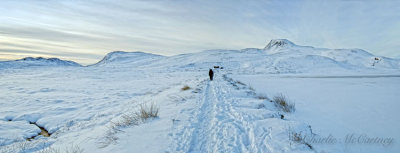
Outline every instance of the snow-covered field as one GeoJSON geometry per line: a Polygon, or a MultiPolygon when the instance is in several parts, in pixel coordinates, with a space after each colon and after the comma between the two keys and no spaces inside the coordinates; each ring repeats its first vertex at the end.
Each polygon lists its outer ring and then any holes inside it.
{"type": "Polygon", "coordinates": [[[14,72],[8,72],[1,77],[2,95],[1,112],[2,152],[13,152],[18,150],[23,143],[25,151],[39,151],[44,147],[51,145],[52,148],[68,148],[72,143],[90,152],[161,152],[165,151],[174,152],[277,152],[295,150],[310,150],[302,144],[290,144],[286,131],[289,126],[301,130],[307,130],[307,126],[299,122],[281,120],[276,110],[271,104],[267,103],[265,108],[258,108],[259,104],[265,103],[264,100],[256,99],[250,90],[243,85],[238,89],[234,88],[234,83],[221,76],[224,72],[216,72],[216,78],[213,82],[207,81],[207,77],[204,73],[190,72],[149,73],[137,70],[133,71],[116,69],[106,70],[99,68],[43,68],[45,69],[25,70],[14,72]],[[114,142],[105,139],[113,122],[119,122],[123,114],[135,111],[139,104],[144,104],[156,103],[160,108],[160,117],[138,126],[122,128],[122,132],[113,133],[119,139],[114,142]],[[48,130],[52,134],[50,138],[40,136],[31,141],[24,140],[37,134],[41,130],[28,122],[34,122],[48,130]],[[185,85],[189,85],[192,89],[185,91],[180,90],[185,85]]]}
{"type": "Polygon", "coordinates": [[[398,130],[400,127],[398,116],[400,116],[399,108],[400,90],[400,75],[380,76],[375,75],[369,76],[329,76],[307,75],[238,75],[233,77],[251,86],[260,94],[266,94],[272,97],[277,94],[281,93],[287,96],[296,103],[296,112],[291,116],[302,122],[312,125],[313,132],[323,137],[327,137],[330,135],[338,141],[337,143],[313,144],[318,148],[331,152],[397,152],[400,150],[399,145],[395,142],[367,142],[366,138],[392,138],[398,141],[400,137],[398,130]],[[350,136],[353,134],[357,139],[361,136],[360,141],[354,142],[346,141],[346,136],[350,136]],[[365,141],[363,136],[365,134],[365,141]]]}
{"type": "Polygon", "coordinates": [[[58,150],[62,152],[82,149],[86,152],[322,152],[400,152],[399,146],[396,142],[400,137],[397,131],[399,127],[397,115],[399,88],[400,60],[377,56],[359,49],[323,49],[297,45],[287,40],[273,40],[263,49],[223,50],[213,50],[167,57],[139,52],[111,52],[104,59],[93,65],[83,66],[73,62],[56,59],[30,58],[14,61],[0,62],[0,152],[32,152],[58,150]],[[338,140],[351,133],[360,134],[364,133],[371,137],[394,138],[394,142],[388,146],[356,144],[316,144],[299,140],[295,135],[328,137],[330,134],[338,140]],[[159,117],[145,120],[137,125],[126,125],[126,116],[139,111],[140,106],[149,107],[152,103],[159,108],[159,117]],[[275,93],[283,93],[296,103],[296,110],[293,114],[281,111],[270,101],[275,93]],[[215,69],[215,81],[208,81],[208,70],[216,64],[224,69],[215,69]],[[50,138],[37,134],[44,130],[48,131],[50,138]],[[191,87],[187,90],[181,90],[186,85],[191,87]]]}

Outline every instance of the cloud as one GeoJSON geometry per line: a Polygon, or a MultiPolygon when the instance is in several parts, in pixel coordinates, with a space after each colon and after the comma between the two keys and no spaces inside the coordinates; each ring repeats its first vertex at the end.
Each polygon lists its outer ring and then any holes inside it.
{"type": "Polygon", "coordinates": [[[66,56],[77,58],[81,63],[98,60],[108,52],[116,50],[134,51],[138,50],[165,55],[171,55],[217,48],[228,49],[238,49],[252,47],[263,48],[270,39],[281,38],[287,38],[298,44],[332,48],[362,48],[379,55],[398,56],[398,51],[400,39],[400,16],[398,12],[400,8],[400,2],[388,0],[380,1],[355,1],[351,0],[333,1],[282,1],[278,0],[266,1],[230,1],[226,0],[214,1],[195,0],[187,1],[135,1],[127,0],[109,1],[103,0],[71,1],[67,0],[53,1],[49,0],[39,1],[20,0],[22,1],[1,1],[0,32],[0,54],[6,50],[21,54],[18,50],[29,51],[38,51],[42,54],[66,56]]]}

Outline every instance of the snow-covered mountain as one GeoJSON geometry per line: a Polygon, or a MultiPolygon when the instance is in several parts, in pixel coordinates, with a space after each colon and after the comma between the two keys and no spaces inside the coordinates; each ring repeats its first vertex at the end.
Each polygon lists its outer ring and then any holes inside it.
{"type": "Polygon", "coordinates": [[[400,74],[399,66],[400,60],[377,56],[360,49],[330,49],[301,46],[284,39],[273,40],[264,48],[249,48],[238,50],[214,50],[171,56],[163,56],[139,52],[126,52],[118,51],[109,53],[98,63],[83,67],[73,62],[56,59],[29,58],[13,61],[0,62],[0,152],[52,152],[60,149],[60,152],[99,152],[224,152],[364,152],[399,152],[400,146],[395,143],[376,144],[364,143],[345,144],[344,139],[350,132],[356,135],[366,133],[371,138],[400,139],[400,135],[392,135],[400,129],[398,107],[400,74]],[[288,102],[295,104],[295,111],[287,112],[276,103],[276,95],[287,98],[288,102]],[[142,113],[144,109],[155,110],[158,115],[154,120],[136,116],[142,113]],[[338,141],[334,144],[321,143],[317,140],[327,139],[331,134],[338,141]],[[208,69],[217,65],[224,69],[214,69],[214,81],[209,80],[208,69]],[[318,142],[306,139],[315,137],[318,142]],[[18,67],[22,69],[1,69],[18,67]]]}
{"type": "Polygon", "coordinates": [[[395,69],[400,69],[400,61],[396,59],[393,59],[380,56],[376,56],[362,49],[338,49],[316,48],[309,46],[299,46],[285,39],[278,39],[276,40],[271,40],[269,44],[264,48],[264,52],[270,56],[267,57],[272,57],[273,63],[268,67],[276,69],[276,72],[322,72],[335,70],[352,71],[367,71],[395,69]]]}
{"type": "MultiPolygon", "coordinates": [[[[209,50],[196,53],[183,54],[172,56],[164,56],[141,52],[132,52],[116,51],[108,53],[104,58],[97,63],[88,67],[123,67],[150,68],[159,69],[162,71],[197,71],[210,68],[215,65],[219,65],[225,67],[229,71],[233,71],[245,74],[266,74],[289,73],[359,73],[369,73],[396,72],[400,72],[400,59],[395,59],[374,55],[362,49],[336,49],[318,48],[298,45],[286,39],[273,39],[262,49],[254,48],[250,48],[239,50],[209,50]]],[[[0,68],[8,67],[12,67],[47,66],[80,66],[76,63],[71,61],[66,61],[55,58],[33,58],[29,57],[20,60],[0,62],[0,68]]]]}
{"type": "Polygon", "coordinates": [[[296,46],[294,43],[286,39],[274,39],[269,42],[269,44],[263,49],[268,52],[266,53],[272,54],[270,53],[274,53],[274,51],[278,51],[285,48],[290,48],[296,46]]]}
{"type": "Polygon", "coordinates": [[[116,51],[108,53],[101,61],[91,66],[99,66],[116,65],[134,64],[138,66],[141,65],[146,65],[156,60],[159,60],[164,57],[160,55],[150,54],[151,53],[138,52],[131,52],[117,51],[116,51]]]}
{"type": "Polygon", "coordinates": [[[140,52],[112,52],[108,54],[99,62],[95,65],[129,66],[142,67],[148,67],[161,68],[165,70],[177,69],[184,70],[193,70],[195,71],[209,68],[215,65],[220,65],[225,67],[232,71],[237,71],[243,73],[307,73],[348,72],[371,72],[394,71],[398,72],[400,68],[400,60],[380,56],[376,56],[368,52],[361,49],[338,49],[316,48],[309,46],[300,46],[286,39],[274,39],[269,42],[264,49],[251,48],[239,50],[209,50],[197,53],[184,54],[168,57],[140,52]]]}
{"type": "Polygon", "coordinates": [[[75,62],[66,60],[62,60],[57,58],[51,58],[35,57],[37,58],[31,57],[27,57],[22,59],[10,61],[0,61],[0,69],[3,68],[20,68],[36,66],[52,66],[50,67],[59,66],[81,66],[81,65],[75,62]]]}

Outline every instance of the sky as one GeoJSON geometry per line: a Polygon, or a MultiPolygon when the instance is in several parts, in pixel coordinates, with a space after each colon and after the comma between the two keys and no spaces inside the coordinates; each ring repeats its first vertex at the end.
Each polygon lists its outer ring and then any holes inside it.
{"type": "Polygon", "coordinates": [[[400,1],[395,0],[300,0],[169,0],[17,0],[0,0],[0,60],[9,60],[18,59],[29,56],[38,57],[56,57],[67,60],[72,60],[84,65],[95,63],[103,58],[110,51],[140,51],[168,56],[212,49],[227,49],[264,48],[271,39],[287,39],[297,44],[325,48],[360,48],[377,55],[391,57],[400,57],[400,1]]]}

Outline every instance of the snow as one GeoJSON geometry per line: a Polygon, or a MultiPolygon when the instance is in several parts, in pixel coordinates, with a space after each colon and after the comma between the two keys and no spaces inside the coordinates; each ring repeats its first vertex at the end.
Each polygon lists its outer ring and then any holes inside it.
{"type": "Polygon", "coordinates": [[[294,43],[286,39],[273,39],[273,41],[272,39],[264,49],[265,52],[269,54],[277,53],[279,51],[283,49],[288,49],[292,47],[296,46],[294,43]]]}
{"type": "Polygon", "coordinates": [[[213,50],[173,56],[163,56],[141,52],[126,52],[118,51],[109,53],[98,63],[84,67],[60,59],[28,58],[21,60],[0,62],[0,152],[34,152],[46,148],[66,148],[76,145],[88,152],[316,152],[379,152],[382,148],[387,152],[396,152],[400,150],[396,142],[387,148],[380,146],[365,147],[334,145],[309,144],[293,141],[293,134],[326,136],[330,134],[339,137],[350,132],[363,133],[373,136],[392,137],[398,141],[397,104],[400,60],[377,56],[360,49],[328,49],[297,45],[285,39],[272,40],[265,49],[250,48],[239,50],[213,50]],[[124,115],[137,112],[141,105],[155,104],[160,108],[159,117],[147,120],[139,125],[112,127],[124,121],[124,115]],[[282,112],[271,103],[269,97],[281,91],[296,103],[296,113],[282,112]],[[49,131],[50,137],[37,136],[32,142],[24,140],[38,134],[40,130],[33,122],[49,131]],[[208,70],[214,66],[220,66],[224,69],[214,69],[215,81],[208,81],[208,70]],[[259,98],[259,94],[269,96],[265,99],[259,98]],[[186,85],[192,89],[184,90],[180,89],[186,85]]]}
{"type": "Polygon", "coordinates": [[[3,137],[0,137],[1,145],[5,145],[20,141],[25,141],[25,139],[30,138],[37,135],[38,132],[39,134],[41,130],[36,126],[29,123],[30,122],[22,121],[16,121],[10,122],[12,121],[6,121],[0,120],[0,135],[3,137]]]}
{"type": "Polygon", "coordinates": [[[400,97],[399,91],[400,75],[394,76],[339,76],[301,75],[280,76],[262,75],[236,75],[238,76],[232,77],[252,86],[259,94],[267,94],[271,97],[279,93],[283,93],[296,103],[296,111],[293,115],[299,121],[312,125],[313,132],[325,137],[331,135],[339,139],[343,139],[341,144],[321,146],[321,150],[328,152],[397,152],[400,148],[397,143],[386,146],[377,144],[364,144],[358,145],[346,144],[344,138],[349,134],[355,134],[359,136],[366,133],[369,137],[376,137],[400,139],[400,134],[397,132],[400,127],[397,116],[400,116],[398,109],[399,105],[398,100],[400,97]]]}
{"type": "Polygon", "coordinates": [[[128,64],[145,65],[155,61],[156,60],[158,60],[164,56],[157,55],[141,52],[131,52],[117,51],[113,51],[115,52],[108,53],[102,60],[95,64],[93,65],[98,66],[100,65],[105,66],[109,66],[117,64],[121,65],[128,64]]]}
{"type": "Polygon", "coordinates": [[[61,60],[57,58],[49,58],[37,57],[35,58],[31,57],[27,57],[25,58],[13,61],[0,61],[0,70],[5,69],[12,68],[16,69],[15,68],[34,67],[49,66],[53,67],[58,66],[81,66],[81,65],[73,61],[61,60]]]}

